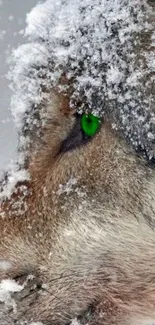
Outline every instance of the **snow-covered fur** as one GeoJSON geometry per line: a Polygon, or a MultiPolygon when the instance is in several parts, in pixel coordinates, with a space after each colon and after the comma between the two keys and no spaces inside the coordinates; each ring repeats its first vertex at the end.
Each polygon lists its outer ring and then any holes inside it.
{"type": "Polygon", "coordinates": [[[69,93],[70,99],[70,106],[75,107],[79,112],[90,111],[97,115],[108,116],[113,127],[120,129],[136,150],[142,150],[149,159],[154,158],[155,126],[154,100],[155,64],[154,48],[155,44],[154,21],[154,13],[149,5],[152,1],[140,0],[56,0],[58,1],[48,0],[35,7],[27,17],[26,36],[29,42],[19,47],[13,54],[13,65],[10,74],[15,92],[12,101],[12,111],[17,125],[21,128],[21,122],[24,118],[28,121],[24,125],[25,132],[36,127],[38,123],[38,114],[43,124],[42,110],[37,110],[38,105],[50,95],[50,89],[54,87],[58,91],[69,93]]]}
{"type": "MultiPolygon", "coordinates": [[[[0,210],[0,278],[3,282],[0,287],[0,325],[23,325],[35,322],[41,322],[45,325],[77,324],[102,325],[136,325],[147,324],[155,319],[155,173],[154,166],[135,151],[141,146],[148,158],[154,158],[153,150],[154,136],[154,93],[153,40],[154,6],[142,0],[110,0],[90,0],[78,1],[61,0],[56,1],[48,0],[35,8],[28,17],[28,26],[26,32],[30,39],[30,43],[22,46],[13,54],[16,62],[12,72],[16,93],[13,98],[12,107],[20,133],[19,140],[19,165],[25,167],[29,175],[25,181],[19,180],[12,191],[12,195],[2,200],[0,210]],[[101,115],[101,127],[95,136],[84,141],[80,121],[80,114],[86,110],[101,115]],[[9,289],[5,292],[8,277],[18,281],[18,286],[9,281],[9,289]],[[131,141],[133,146],[125,140],[125,134],[131,141]],[[16,292],[11,296],[14,286],[16,292]]],[[[2,197],[8,189],[9,179],[2,197]]]]}

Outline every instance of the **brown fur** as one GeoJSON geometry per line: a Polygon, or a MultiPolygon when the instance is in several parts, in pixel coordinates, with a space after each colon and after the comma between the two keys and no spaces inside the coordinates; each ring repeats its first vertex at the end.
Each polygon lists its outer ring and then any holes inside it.
{"type": "Polygon", "coordinates": [[[74,150],[63,154],[59,152],[61,144],[74,126],[75,120],[74,111],[69,109],[67,99],[54,94],[47,106],[48,116],[48,122],[44,128],[42,140],[30,148],[30,159],[28,163],[28,168],[31,178],[30,182],[18,183],[12,197],[1,204],[0,233],[0,260],[8,260],[11,264],[11,269],[3,271],[0,267],[0,279],[12,277],[22,282],[28,274],[34,274],[34,279],[20,294],[14,295],[18,306],[16,315],[12,310],[5,311],[4,306],[0,306],[0,325],[19,324],[23,321],[41,321],[45,324],[65,324],[69,322],[75,317],[80,316],[80,320],[91,325],[118,325],[139,325],[149,319],[155,319],[155,170],[151,167],[130,148],[118,132],[112,130],[109,122],[105,119],[100,130],[89,143],[74,150]],[[73,190],[67,194],[61,190],[60,184],[65,185],[71,177],[77,179],[77,183],[73,185],[73,190]],[[27,194],[23,195],[26,188],[27,194]]]}

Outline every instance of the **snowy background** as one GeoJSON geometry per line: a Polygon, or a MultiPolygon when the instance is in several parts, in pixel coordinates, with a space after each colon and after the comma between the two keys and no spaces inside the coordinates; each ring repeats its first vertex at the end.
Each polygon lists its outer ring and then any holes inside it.
{"type": "Polygon", "coordinates": [[[10,106],[11,92],[9,88],[9,83],[5,76],[8,71],[8,66],[7,61],[11,52],[12,48],[16,48],[18,45],[23,43],[23,30],[25,27],[25,22],[26,14],[37,4],[38,0],[28,0],[24,1],[14,0],[0,0],[0,175],[3,169],[7,167],[10,162],[10,160],[14,158],[16,150],[17,142],[17,134],[12,118],[9,108],[10,106]]]}

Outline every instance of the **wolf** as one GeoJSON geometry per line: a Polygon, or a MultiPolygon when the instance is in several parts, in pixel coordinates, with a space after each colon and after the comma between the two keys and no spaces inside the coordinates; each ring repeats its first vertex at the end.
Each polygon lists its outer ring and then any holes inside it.
{"type": "MultiPolygon", "coordinates": [[[[29,133],[31,140],[28,149],[28,155],[24,165],[30,176],[29,180],[17,182],[10,198],[2,200],[0,210],[0,281],[9,278],[14,279],[21,285],[25,284],[23,291],[12,294],[16,304],[16,309],[0,304],[0,325],[27,324],[34,322],[41,322],[45,325],[58,325],[69,324],[74,319],[81,324],[98,325],[135,325],[146,324],[155,320],[155,176],[154,161],[147,158],[131,144],[119,128],[113,128],[111,118],[108,114],[100,118],[98,128],[94,135],[90,136],[83,131],[81,120],[83,115],[70,105],[70,92],[66,91],[60,93],[57,88],[52,88],[48,100],[41,105],[46,113],[46,121],[39,131],[39,136],[35,135],[35,130],[22,129],[23,135],[29,133]]],[[[149,48],[149,36],[145,41],[141,34],[143,47],[149,48]]],[[[152,9],[150,19],[154,19],[154,5],[153,1],[149,3],[152,9]]],[[[135,54],[139,57],[140,47],[135,54]]],[[[153,81],[152,88],[148,90],[153,93],[153,81]]],[[[63,76],[63,84],[67,80],[63,76]]]]}

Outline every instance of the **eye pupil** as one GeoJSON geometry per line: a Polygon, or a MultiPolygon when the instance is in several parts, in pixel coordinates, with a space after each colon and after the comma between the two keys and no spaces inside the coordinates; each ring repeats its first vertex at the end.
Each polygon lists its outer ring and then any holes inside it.
{"type": "Polygon", "coordinates": [[[93,122],[92,121],[90,118],[87,118],[87,121],[89,124],[93,122]]]}
{"type": "Polygon", "coordinates": [[[100,118],[97,118],[99,117],[92,115],[94,114],[83,114],[81,118],[81,127],[85,134],[89,136],[91,136],[95,135],[98,130],[100,126],[101,120],[100,122],[100,118]]]}

